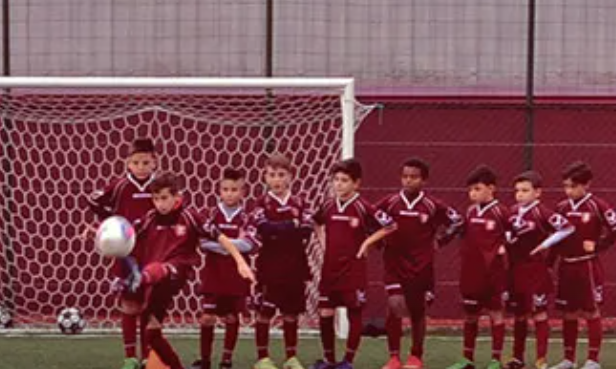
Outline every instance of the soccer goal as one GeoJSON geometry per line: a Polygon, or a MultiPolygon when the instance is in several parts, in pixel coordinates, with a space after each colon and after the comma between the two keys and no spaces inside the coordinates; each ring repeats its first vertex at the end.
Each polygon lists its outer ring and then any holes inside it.
{"type": "MultiPolygon", "coordinates": [[[[273,152],[285,153],[292,159],[296,172],[292,190],[304,196],[314,207],[328,193],[328,170],[337,159],[353,156],[355,130],[373,107],[356,102],[353,79],[302,78],[100,78],[0,77],[0,150],[2,195],[0,199],[0,304],[11,312],[17,327],[29,329],[51,327],[58,312],[65,307],[78,307],[86,318],[90,329],[116,329],[118,309],[110,288],[109,263],[94,252],[92,241],[83,241],[79,236],[86,224],[94,221],[87,211],[86,198],[91,192],[125,172],[125,158],[131,141],[140,136],[155,140],[161,170],[176,172],[183,177],[186,201],[198,209],[216,204],[216,183],[223,169],[230,166],[244,169],[247,175],[249,201],[263,193],[262,166],[266,157],[273,152]]],[[[170,326],[179,329],[195,328],[200,308],[194,279],[177,299],[170,317],[170,326]]],[[[316,325],[317,279],[309,285],[309,312],[301,323],[305,330],[316,325]]],[[[322,261],[322,249],[314,242],[310,249],[311,268],[316,277],[322,261]]]]}

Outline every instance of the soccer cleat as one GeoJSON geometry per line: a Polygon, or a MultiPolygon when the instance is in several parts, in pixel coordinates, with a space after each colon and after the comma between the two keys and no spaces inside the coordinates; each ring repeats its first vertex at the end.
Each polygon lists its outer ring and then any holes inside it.
{"type": "Polygon", "coordinates": [[[254,364],[253,369],[278,369],[273,361],[268,357],[266,358],[260,359],[259,361],[254,364]]]}
{"type": "Polygon", "coordinates": [[[402,364],[399,357],[397,356],[391,356],[389,360],[382,368],[383,369],[400,369],[402,368],[402,364]]]}
{"type": "Polygon", "coordinates": [[[448,367],[447,369],[475,369],[474,363],[466,358],[464,358],[459,361],[448,367]]]}
{"type": "Polygon", "coordinates": [[[325,361],[321,359],[319,359],[313,364],[308,368],[311,369],[335,369],[335,366],[332,364],[325,361]]]}
{"type": "Polygon", "coordinates": [[[504,366],[504,369],[521,369],[525,368],[525,363],[520,360],[516,358],[512,358],[511,360],[507,362],[504,366]]]}
{"type": "Polygon", "coordinates": [[[569,360],[566,359],[562,361],[554,366],[553,366],[548,369],[573,369],[575,368],[575,364],[569,360]]]}
{"type": "Polygon", "coordinates": [[[419,357],[412,355],[408,357],[406,362],[402,368],[405,369],[422,369],[423,367],[423,363],[419,357]]]}
{"type": "Polygon", "coordinates": [[[232,362],[230,361],[223,361],[219,363],[219,369],[231,369],[232,367],[232,362]]]}
{"type": "Polygon", "coordinates": [[[138,359],[136,358],[127,358],[124,360],[123,367],[122,365],[121,369],[140,369],[141,365],[138,359]]]}
{"type": "Polygon", "coordinates": [[[544,358],[540,358],[536,360],[535,365],[535,369],[548,369],[548,367],[547,360],[544,358]]]}
{"type": "Polygon", "coordinates": [[[486,369],[502,369],[502,364],[499,360],[493,359],[488,363],[486,369]]]}
{"type": "Polygon", "coordinates": [[[354,369],[352,363],[351,363],[347,361],[342,361],[335,365],[334,369],[354,369]]]}
{"type": "Polygon", "coordinates": [[[592,360],[587,360],[581,368],[582,369],[601,369],[601,365],[597,362],[592,360]]]}
{"type": "Polygon", "coordinates": [[[294,356],[286,360],[283,365],[283,369],[304,369],[303,365],[301,363],[298,358],[294,356]]]}

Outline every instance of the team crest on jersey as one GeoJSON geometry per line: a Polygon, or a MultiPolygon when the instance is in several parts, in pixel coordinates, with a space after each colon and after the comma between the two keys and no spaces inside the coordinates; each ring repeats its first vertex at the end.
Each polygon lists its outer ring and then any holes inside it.
{"type": "Polygon", "coordinates": [[[427,223],[429,218],[428,214],[421,213],[419,217],[420,217],[421,224],[422,223],[427,223]]]}
{"type": "Polygon", "coordinates": [[[300,216],[300,212],[298,208],[294,207],[291,207],[291,212],[294,217],[296,217],[296,218],[300,216]]]}
{"type": "Polygon", "coordinates": [[[355,228],[359,227],[360,223],[359,219],[355,217],[350,217],[349,222],[349,223],[352,228],[355,228]]]}
{"type": "Polygon", "coordinates": [[[496,227],[496,222],[492,220],[487,220],[485,224],[486,224],[486,230],[491,231],[495,229],[496,227]]]}
{"type": "Polygon", "coordinates": [[[174,228],[175,233],[177,237],[181,237],[187,234],[187,227],[183,225],[176,225],[174,228]]]}
{"type": "Polygon", "coordinates": [[[582,213],[582,215],[581,219],[583,223],[587,223],[590,222],[591,218],[591,213],[590,213],[584,212],[586,213],[582,213]]]}

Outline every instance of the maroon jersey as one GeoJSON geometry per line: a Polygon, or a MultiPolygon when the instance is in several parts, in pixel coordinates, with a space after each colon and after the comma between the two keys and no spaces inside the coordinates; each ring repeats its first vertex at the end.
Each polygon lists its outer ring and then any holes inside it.
{"type": "Polygon", "coordinates": [[[129,173],[124,177],[113,182],[103,190],[94,192],[88,201],[91,210],[102,219],[114,215],[118,215],[124,217],[131,222],[143,217],[146,213],[154,208],[149,187],[154,178],[153,176],[144,181],[138,181],[129,173]]]}
{"type": "Polygon", "coordinates": [[[466,265],[471,269],[478,268],[490,268],[499,251],[500,247],[506,245],[506,233],[510,228],[508,223],[509,215],[508,209],[497,200],[494,200],[489,203],[482,206],[478,205],[474,205],[469,208],[467,212],[461,250],[462,267],[464,271],[466,265]]]}
{"type": "Polygon", "coordinates": [[[138,262],[141,267],[154,262],[166,263],[179,271],[188,270],[199,262],[199,256],[197,250],[200,238],[214,238],[215,234],[208,225],[203,216],[192,210],[180,207],[167,214],[160,214],[155,209],[148,212],[145,216],[134,223],[137,234],[136,244],[140,253],[137,258],[138,262]]]}
{"type": "Polygon", "coordinates": [[[462,218],[456,210],[444,204],[439,200],[421,192],[413,198],[408,198],[403,190],[396,194],[386,197],[376,207],[390,215],[397,224],[397,230],[386,239],[386,246],[384,252],[384,259],[386,274],[396,278],[400,281],[408,280],[418,275],[422,270],[433,262],[437,232],[443,228],[448,228],[443,234],[450,235],[455,235],[463,224],[462,218]]]}
{"type": "Polygon", "coordinates": [[[365,239],[372,233],[381,228],[395,225],[393,220],[386,212],[376,209],[357,194],[343,204],[339,199],[331,199],[325,202],[314,215],[314,220],[316,224],[325,226],[325,232],[326,236],[324,262],[322,267],[321,282],[321,292],[356,290],[365,288],[366,280],[366,258],[358,259],[356,255],[365,239]]]}
{"type": "Polygon", "coordinates": [[[300,197],[289,194],[286,198],[282,199],[270,192],[257,200],[252,216],[261,246],[258,251],[256,262],[257,274],[257,280],[263,284],[286,284],[306,281],[310,279],[310,273],[307,255],[307,249],[312,228],[311,221],[311,215],[305,203],[300,197]]]}
{"type": "Polygon", "coordinates": [[[529,254],[549,236],[553,233],[570,227],[571,226],[565,217],[552,211],[543,205],[539,201],[536,201],[526,206],[515,205],[511,210],[511,215],[509,219],[512,232],[513,243],[508,246],[508,251],[509,259],[513,266],[525,263],[546,263],[546,253],[539,253],[532,256],[529,254]]]}
{"type": "Polygon", "coordinates": [[[584,250],[584,241],[591,241],[600,246],[601,238],[609,239],[613,239],[616,229],[616,213],[610,205],[602,199],[589,193],[585,196],[576,202],[570,199],[565,200],[558,204],[556,211],[566,217],[571,224],[575,226],[575,232],[560,245],[556,250],[561,257],[568,258],[576,258],[594,255],[598,251],[590,252],[584,250]]]}
{"type": "MultiPolygon", "coordinates": [[[[206,260],[205,265],[200,272],[200,278],[201,282],[200,293],[236,296],[243,296],[249,294],[249,281],[243,278],[237,271],[237,264],[231,255],[225,255],[211,251],[206,251],[206,260]]],[[[227,214],[224,209],[220,204],[210,211],[207,217],[209,224],[217,229],[231,239],[237,239],[242,238],[254,245],[255,232],[253,227],[250,223],[249,216],[242,207],[238,207],[234,213],[227,214]]]]}

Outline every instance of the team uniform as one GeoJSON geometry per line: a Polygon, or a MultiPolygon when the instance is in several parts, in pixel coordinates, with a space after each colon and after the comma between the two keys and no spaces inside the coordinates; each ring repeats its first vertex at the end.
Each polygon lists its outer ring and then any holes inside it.
{"type": "Polygon", "coordinates": [[[483,309],[492,310],[501,310],[504,306],[507,288],[507,258],[505,253],[499,252],[506,244],[506,233],[509,229],[508,221],[509,215],[509,210],[496,199],[485,205],[473,205],[467,212],[460,254],[461,258],[460,288],[466,313],[475,314],[480,313],[483,309]]]}

